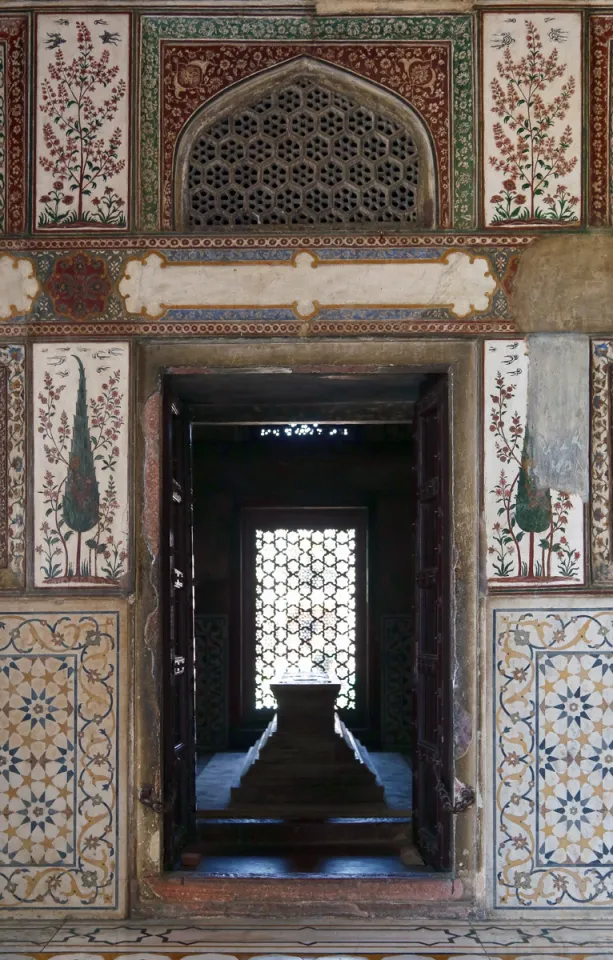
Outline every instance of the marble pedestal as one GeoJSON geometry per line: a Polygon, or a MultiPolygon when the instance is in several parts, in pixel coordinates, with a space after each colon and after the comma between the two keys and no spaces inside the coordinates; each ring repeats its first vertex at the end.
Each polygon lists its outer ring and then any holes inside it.
{"type": "Polygon", "coordinates": [[[261,816],[303,816],[328,817],[384,815],[387,809],[384,800],[384,790],[366,761],[366,753],[335,713],[335,702],[341,686],[337,683],[306,680],[283,681],[270,685],[278,705],[277,713],[260,739],[250,751],[240,785],[232,789],[230,809],[261,816]]]}

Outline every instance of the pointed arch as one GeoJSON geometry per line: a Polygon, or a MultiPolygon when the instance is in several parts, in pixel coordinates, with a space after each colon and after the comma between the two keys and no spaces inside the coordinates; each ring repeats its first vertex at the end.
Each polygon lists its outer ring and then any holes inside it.
{"type": "Polygon", "coordinates": [[[231,232],[312,231],[316,229],[362,232],[407,228],[431,228],[437,225],[435,155],[426,125],[412,106],[394,94],[346,70],[314,58],[301,56],[242,81],[205,104],[188,122],[181,136],[176,153],[174,203],[176,228],[188,232],[208,233],[231,232]]]}

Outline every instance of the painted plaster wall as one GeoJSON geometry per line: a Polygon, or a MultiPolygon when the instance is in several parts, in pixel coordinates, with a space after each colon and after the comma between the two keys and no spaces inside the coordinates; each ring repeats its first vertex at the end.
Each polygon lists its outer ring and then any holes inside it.
{"type": "MultiPolygon", "coordinates": [[[[155,691],[160,669],[154,611],[143,625],[138,618],[156,589],[155,572],[134,599],[140,633],[127,634],[125,606],[145,552],[157,556],[157,525],[148,501],[144,541],[132,535],[135,487],[144,481],[131,447],[149,424],[146,483],[155,483],[159,408],[134,404],[139,368],[135,341],[227,340],[228,357],[237,337],[330,340],[329,356],[339,363],[343,340],[404,338],[426,334],[480,340],[482,387],[482,596],[492,595],[479,649],[494,657],[483,695],[494,711],[477,785],[492,816],[480,823],[487,862],[480,905],[500,909],[595,909],[608,898],[612,817],[608,757],[613,728],[609,713],[608,608],[613,571],[610,536],[611,215],[610,110],[612,14],[595,9],[526,7],[413,16],[202,16],[186,8],[93,13],[46,5],[0,16],[0,601],[6,711],[1,717],[5,766],[0,774],[9,836],[0,866],[0,911],[126,913],[125,889],[137,866],[127,849],[125,804],[149,772],[137,762],[148,733],[128,720],[128,647],[146,660],[155,691]],[[308,235],[178,236],[174,233],[173,164],[184,125],[226,89],[290,57],[317,57],[410,103],[422,118],[435,155],[436,229],[366,234],[317,230],[308,235]],[[516,518],[531,360],[523,335],[551,329],[591,335],[592,376],[583,393],[591,418],[590,503],[553,489],[548,526],[523,532],[516,518]],[[522,102],[529,58],[543,68],[543,89],[529,122],[522,102]],[[122,748],[136,729],[130,790],[122,748]],[[79,511],[65,507],[67,490],[86,493],[79,511]],[[556,846],[564,823],[569,831],[564,851],[556,846]]],[[[159,846],[159,820],[143,834],[154,864],[159,846]]],[[[476,657],[457,666],[476,677],[476,657]]],[[[466,766],[475,768],[475,740],[466,766]]]]}

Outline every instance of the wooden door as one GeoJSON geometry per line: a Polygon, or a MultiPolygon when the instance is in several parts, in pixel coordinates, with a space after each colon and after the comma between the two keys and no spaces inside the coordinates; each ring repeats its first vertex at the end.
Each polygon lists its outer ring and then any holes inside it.
{"type": "Polygon", "coordinates": [[[414,765],[414,819],[415,841],[425,861],[436,869],[447,870],[452,867],[452,809],[453,783],[452,706],[449,567],[449,435],[447,379],[441,376],[425,393],[416,408],[417,505],[416,610],[415,712],[416,738],[414,765]]]}
{"type": "Polygon", "coordinates": [[[164,745],[164,854],[166,867],[172,867],[175,863],[181,846],[193,827],[195,806],[194,655],[194,615],[192,525],[191,436],[189,418],[182,404],[168,388],[164,392],[163,494],[162,517],[163,544],[161,568],[164,657],[163,739],[164,745]]]}

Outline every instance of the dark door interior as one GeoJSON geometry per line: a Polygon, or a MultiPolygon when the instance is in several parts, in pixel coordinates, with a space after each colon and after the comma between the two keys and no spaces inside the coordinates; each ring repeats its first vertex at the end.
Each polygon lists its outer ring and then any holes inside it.
{"type": "Polygon", "coordinates": [[[255,512],[316,510],[361,510],[365,561],[358,707],[349,725],[369,748],[401,748],[413,755],[414,832],[424,862],[443,871],[451,868],[452,817],[444,800],[452,786],[452,761],[449,608],[449,452],[446,380],[399,373],[389,376],[247,375],[237,374],[167,377],[164,393],[163,600],[165,632],[164,723],[165,856],[168,865],[176,863],[178,850],[195,825],[194,762],[197,736],[205,738],[207,751],[249,748],[267,721],[248,709],[253,700],[248,618],[239,615],[244,602],[245,520],[255,512]],[[310,447],[283,441],[283,428],[288,422],[346,424],[346,433],[310,447]],[[195,497],[195,527],[192,515],[192,468],[195,497]],[[196,581],[192,582],[192,535],[196,581]],[[194,648],[194,596],[197,628],[194,648]]]}
{"type": "Polygon", "coordinates": [[[253,709],[254,603],[253,597],[254,559],[253,523],[256,516],[269,525],[275,517],[294,528],[302,523],[301,514],[309,514],[308,526],[320,524],[327,515],[331,527],[342,527],[348,513],[353,517],[358,585],[356,624],[355,698],[350,709],[341,708],[341,717],[367,747],[408,752],[411,740],[412,641],[414,612],[412,544],[414,519],[412,425],[407,420],[389,424],[350,424],[331,436],[307,437],[260,436],[260,425],[217,426],[194,423],[196,617],[200,670],[197,674],[198,701],[211,696],[205,677],[215,673],[224,685],[226,704],[218,693],[210,710],[200,710],[197,717],[198,745],[203,752],[219,749],[242,749],[251,746],[271,718],[253,709]],[[222,662],[219,629],[226,629],[229,655],[222,662]]]}

